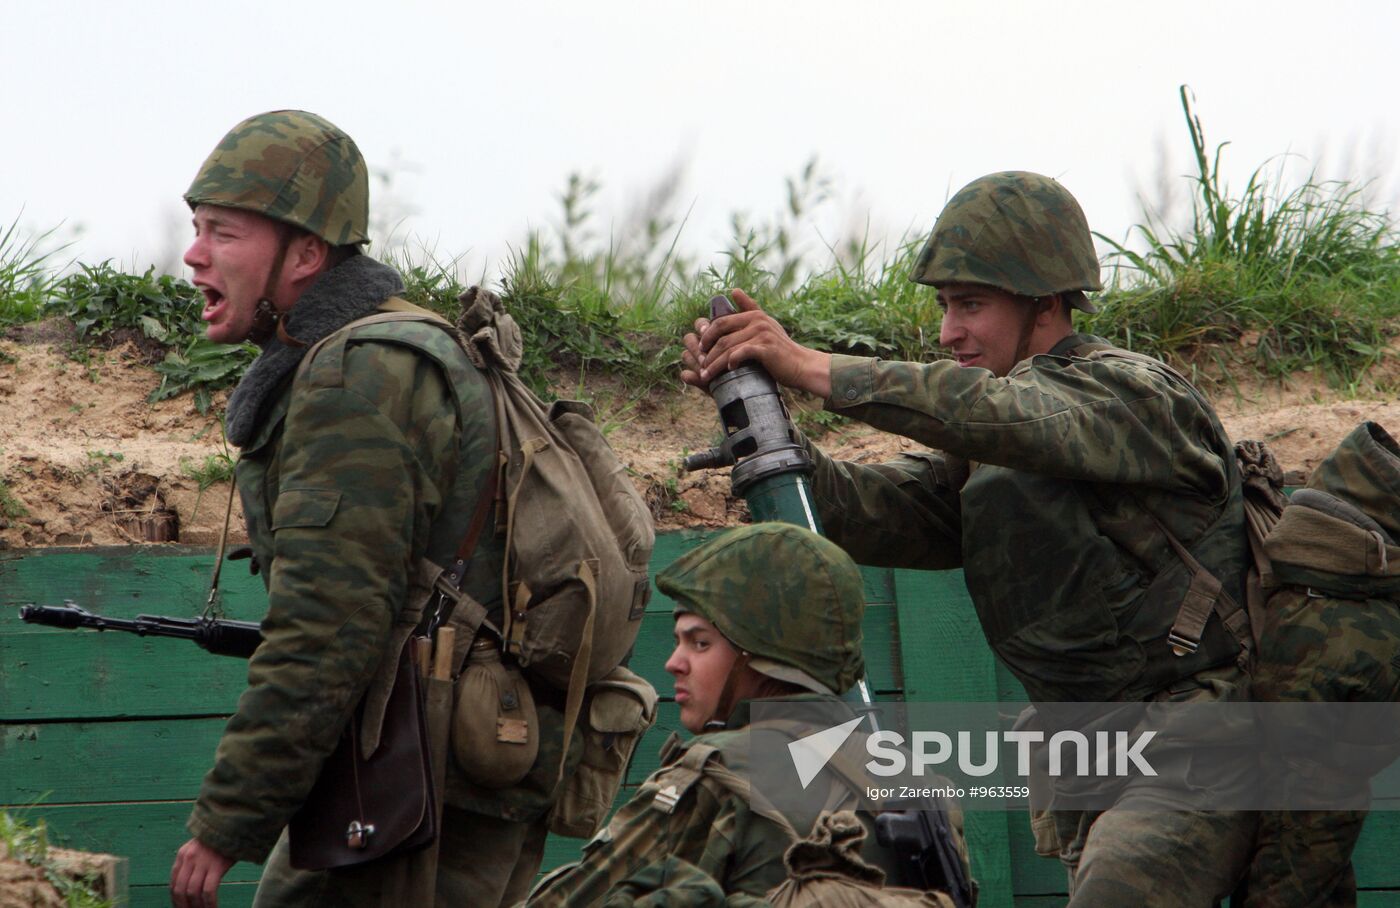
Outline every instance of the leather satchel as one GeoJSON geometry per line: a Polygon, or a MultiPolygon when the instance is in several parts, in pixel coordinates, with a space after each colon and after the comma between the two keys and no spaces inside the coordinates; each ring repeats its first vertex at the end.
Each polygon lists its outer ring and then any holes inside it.
{"type": "Polygon", "coordinates": [[[335,750],[330,755],[308,797],[289,823],[290,864],[299,870],[326,870],[354,865],[427,847],[436,838],[438,813],[431,765],[425,709],[418,673],[414,669],[410,644],[401,649],[395,680],[385,711],[379,745],[369,757],[361,756],[360,731],[365,703],[358,705],[335,750]]]}

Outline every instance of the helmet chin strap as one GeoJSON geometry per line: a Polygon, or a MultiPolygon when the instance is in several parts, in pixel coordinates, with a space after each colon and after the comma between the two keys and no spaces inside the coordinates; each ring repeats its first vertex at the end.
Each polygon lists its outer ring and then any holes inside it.
{"type": "Polygon", "coordinates": [[[291,240],[290,232],[279,229],[279,240],[277,254],[270,269],[263,293],[256,305],[253,322],[249,332],[249,339],[259,346],[263,346],[275,335],[283,344],[293,347],[305,347],[305,343],[292,336],[286,331],[282,317],[272,300],[275,296],[291,240]]]}
{"type": "Polygon", "coordinates": [[[1031,355],[1031,339],[1036,327],[1036,321],[1040,312],[1041,303],[1050,297],[1035,297],[1029,299],[1028,313],[1022,323],[1016,350],[1014,356],[1013,365],[1022,361],[1031,355]]]}
{"type": "Polygon", "coordinates": [[[712,731],[723,730],[727,725],[727,721],[737,705],[735,694],[737,683],[744,670],[748,667],[750,656],[747,652],[740,650],[726,677],[725,683],[712,714],[703,725],[702,731],[712,731]]]}

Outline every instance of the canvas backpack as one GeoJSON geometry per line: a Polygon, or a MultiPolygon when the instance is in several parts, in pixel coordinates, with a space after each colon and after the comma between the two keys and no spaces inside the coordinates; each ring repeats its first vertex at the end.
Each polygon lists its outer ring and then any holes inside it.
{"type": "Polygon", "coordinates": [[[546,407],[516,374],[523,351],[520,329],[494,294],[474,287],[463,294],[460,328],[468,355],[489,380],[495,401],[502,465],[497,523],[504,531],[503,616],[501,631],[505,651],[532,675],[569,692],[600,679],[623,662],[635,640],[650,592],[649,565],[655,535],[649,510],[601,432],[587,403],[559,399],[546,407]]]}
{"type": "Polygon", "coordinates": [[[438,566],[419,582],[439,594],[447,604],[437,622],[458,627],[453,675],[461,670],[475,635],[482,627],[499,638],[502,651],[529,676],[565,692],[564,754],[583,705],[585,688],[618,669],[632,649],[650,593],[648,568],[655,537],[649,510],[595,422],[590,406],[578,401],[558,400],[546,407],[516,374],[524,350],[519,327],[494,294],[474,287],[462,295],[462,316],[455,326],[434,313],[393,297],[378,312],[350,323],[341,331],[390,322],[413,321],[432,323],[451,333],[489,383],[496,410],[498,463],[491,496],[483,496],[455,570],[438,566]],[[501,626],[488,622],[485,608],[455,585],[491,501],[496,503],[496,524],[504,544],[501,626]]]}

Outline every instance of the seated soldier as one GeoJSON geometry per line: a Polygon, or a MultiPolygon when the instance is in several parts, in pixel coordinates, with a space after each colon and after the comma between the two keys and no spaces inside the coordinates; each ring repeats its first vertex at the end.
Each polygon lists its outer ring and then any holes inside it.
{"type": "MultiPolygon", "coordinates": [[[[560,869],[538,884],[527,903],[529,907],[608,905],[765,905],[765,896],[788,877],[783,853],[811,830],[826,804],[854,805],[857,799],[832,773],[821,773],[803,800],[816,806],[802,815],[776,798],[755,797],[749,788],[750,754],[767,753],[750,739],[764,732],[778,734],[778,723],[750,723],[750,700],[830,701],[853,686],[863,673],[861,618],[865,609],[861,577],[853,561],[835,544],[801,527],[765,522],[731,531],[689,552],[656,576],[656,586],[675,601],[675,648],[665,667],[673,677],[682,726],[698,736],[684,743],[674,733],[662,748],[661,766],[584,849],[581,861],[560,869]]],[[[895,859],[871,834],[866,834],[858,859],[889,872],[896,867],[895,859]]],[[[954,816],[958,850],[967,869],[959,816],[954,816]]],[[[930,896],[917,904],[952,904],[930,896]]]]}

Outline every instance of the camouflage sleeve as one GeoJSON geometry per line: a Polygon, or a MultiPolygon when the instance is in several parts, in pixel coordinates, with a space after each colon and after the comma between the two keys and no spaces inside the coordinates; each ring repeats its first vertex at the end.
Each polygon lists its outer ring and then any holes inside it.
{"type": "Polygon", "coordinates": [[[768,899],[740,892],[726,894],[713,877],[686,861],[672,855],[662,860],[647,866],[609,890],[602,904],[602,908],[772,908],[768,899]]]}
{"type": "Polygon", "coordinates": [[[903,455],[885,464],[863,465],[833,460],[808,441],[804,441],[814,460],[813,493],[825,534],[844,548],[858,563],[872,566],[941,569],[957,567],[962,564],[959,493],[966,476],[966,463],[931,452],[903,455]]]}
{"type": "Polygon", "coordinates": [[[652,807],[653,797],[667,779],[665,768],[652,775],[633,799],[617,811],[604,833],[585,846],[581,861],[545,881],[528,899],[528,908],[561,908],[602,903],[605,898],[639,897],[645,892],[650,899],[636,904],[688,906],[709,905],[706,885],[697,885],[697,879],[710,878],[725,894],[724,905],[762,904],[763,896],[787,876],[782,859],[789,838],[770,821],[751,812],[740,798],[705,780],[686,791],[677,809],[671,814],[652,807]],[[678,877],[658,875],[664,867],[680,868],[683,864],[686,872],[678,877]]]}
{"type": "Polygon", "coordinates": [[[969,460],[1073,480],[1135,484],[1201,493],[1214,499],[1226,490],[1226,466],[1210,446],[1215,434],[1209,415],[1194,394],[1157,371],[1135,363],[1043,355],[1024,362],[1003,379],[986,370],[960,367],[949,360],[928,364],[893,362],[837,355],[832,358],[829,409],[969,460]]]}
{"type": "Polygon", "coordinates": [[[229,722],[189,822],[191,833],[223,854],[241,860],[262,861],[307,793],[379,664],[396,610],[405,599],[410,567],[426,545],[429,526],[444,493],[432,477],[450,477],[456,469],[456,422],[451,392],[437,366],[404,347],[373,343],[348,346],[340,386],[296,387],[287,413],[272,530],[274,555],[269,576],[269,611],[262,625],[265,641],[249,664],[249,684],[229,722]]]}
{"type": "Polygon", "coordinates": [[[687,861],[672,855],[642,868],[612,887],[606,894],[602,903],[603,908],[698,908],[725,908],[725,894],[714,878],[687,861]]]}

